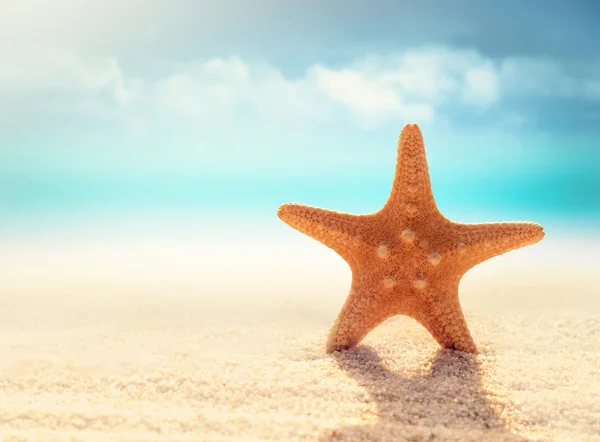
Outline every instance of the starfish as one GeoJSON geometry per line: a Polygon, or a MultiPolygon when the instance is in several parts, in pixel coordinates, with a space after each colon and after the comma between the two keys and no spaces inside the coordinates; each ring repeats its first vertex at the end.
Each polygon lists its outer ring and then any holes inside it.
{"type": "Polygon", "coordinates": [[[390,195],[384,206],[375,213],[359,215],[336,212],[295,203],[282,204],[278,210],[278,216],[290,226],[315,239],[337,252],[351,266],[352,282],[349,295],[331,329],[326,346],[327,353],[349,348],[356,345],[374,328],[388,318],[400,314],[412,317],[427,329],[432,336],[442,347],[477,354],[477,350],[464,317],[458,297],[458,286],[463,275],[472,267],[497,255],[538,242],[544,237],[543,227],[533,222],[514,222],[466,224],[451,221],[441,214],[437,207],[432,193],[422,134],[417,124],[407,124],[399,135],[397,165],[390,195]]]}

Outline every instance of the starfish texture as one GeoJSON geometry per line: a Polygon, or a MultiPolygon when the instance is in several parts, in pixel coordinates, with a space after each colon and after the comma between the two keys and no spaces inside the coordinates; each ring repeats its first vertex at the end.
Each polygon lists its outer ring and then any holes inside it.
{"type": "Polygon", "coordinates": [[[544,235],[543,228],[538,224],[527,222],[464,224],[450,221],[438,211],[432,192],[421,131],[416,124],[408,124],[402,130],[399,138],[396,170],[391,192],[383,208],[373,214],[357,215],[336,212],[294,203],[285,204],[279,207],[278,216],[290,226],[312,237],[337,252],[351,266],[352,282],[349,295],[330,331],[326,347],[328,353],[357,345],[371,330],[389,317],[401,314],[414,318],[427,329],[436,341],[443,347],[477,354],[477,350],[463,315],[458,296],[458,287],[461,277],[473,266],[497,255],[538,242],[544,235]]]}

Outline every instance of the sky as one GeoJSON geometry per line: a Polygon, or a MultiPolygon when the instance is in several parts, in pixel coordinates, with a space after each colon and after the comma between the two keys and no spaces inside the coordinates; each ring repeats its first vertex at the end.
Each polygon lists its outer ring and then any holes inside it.
{"type": "Polygon", "coordinates": [[[449,218],[469,222],[524,218],[543,223],[600,222],[600,44],[600,2],[543,0],[487,2],[473,0],[439,1],[283,1],[101,0],[24,0],[3,6],[0,23],[0,213],[4,220],[43,224],[57,218],[70,225],[87,216],[114,218],[151,213],[155,217],[199,215],[217,219],[244,216],[275,220],[277,206],[289,200],[358,214],[376,211],[385,202],[392,182],[398,134],[405,123],[418,122],[424,134],[434,194],[439,207],[449,218]]]}

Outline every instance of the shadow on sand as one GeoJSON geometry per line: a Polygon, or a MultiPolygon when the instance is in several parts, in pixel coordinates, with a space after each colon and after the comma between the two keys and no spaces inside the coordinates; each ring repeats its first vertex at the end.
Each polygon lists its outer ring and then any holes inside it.
{"type": "Polygon", "coordinates": [[[503,411],[511,415],[510,406],[484,389],[481,380],[481,365],[476,356],[465,353],[439,349],[431,361],[428,371],[411,376],[400,375],[386,368],[375,351],[369,346],[362,346],[333,355],[339,366],[367,392],[368,402],[364,424],[337,427],[322,434],[320,441],[350,440],[355,441],[427,441],[431,440],[482,441],[526,441],[524,437],[513,434],[500,416],[503,411]]]}

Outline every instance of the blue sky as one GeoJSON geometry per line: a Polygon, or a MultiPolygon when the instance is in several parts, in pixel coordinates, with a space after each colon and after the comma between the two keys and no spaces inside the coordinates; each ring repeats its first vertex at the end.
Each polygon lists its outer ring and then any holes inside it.
{"type": "Polygon", "coordinates": [[[406,122],[418,122],[423,129],[437,204],[453,218],[467,221],[529,218],[541,222],[575,218],[597,221],[600,217],[600,36],[596,21],[600,13],[600,3],[592,1],[483,1],[361,2],[221,1],[217,4],[187,0],[162,1],[26,0],[4,7],[0,23],[0,204],[4,217],[149,211],[166,214],[192,211],[215,215],[236,212],[272,216],[280,203],[292,201],[358,212],[376,211],[385,200],[392,178],[398,133],[406,122]]]}

